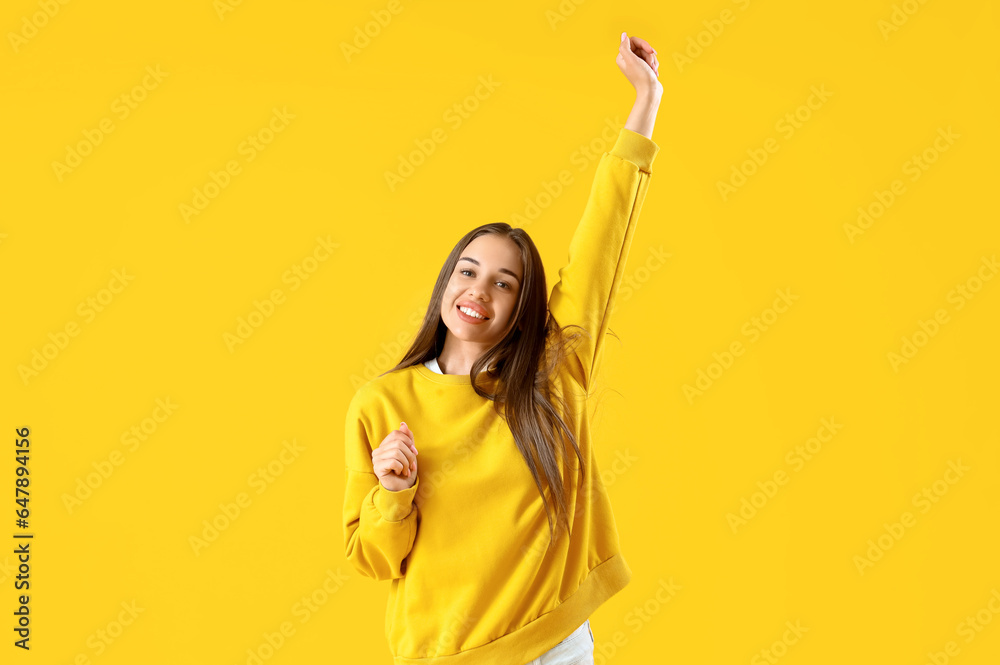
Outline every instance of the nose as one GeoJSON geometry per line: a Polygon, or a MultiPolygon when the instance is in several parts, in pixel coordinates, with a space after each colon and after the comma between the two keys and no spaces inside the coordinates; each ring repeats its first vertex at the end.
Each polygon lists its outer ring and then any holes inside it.
{"type": "Polygon", "coordinates": [[[475,285],[470,286],[468,294],[471,299],[488,300],[487,290],[485,287],[481,287],[477,284],[473,284],[475,285]]]}

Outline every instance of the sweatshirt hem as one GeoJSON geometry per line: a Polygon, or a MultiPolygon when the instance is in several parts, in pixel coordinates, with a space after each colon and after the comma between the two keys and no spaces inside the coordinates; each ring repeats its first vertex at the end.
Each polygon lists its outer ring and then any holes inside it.
{"type": "Polygon", "coordinates": [[[514,663],[528,663],[553,647],[590,618],[591,614],[607,600],[625,587],[631,579],[633,573],[621,553],[617,553],[596,566],[575,592],[556,607],[521,628],[480,646],[446,655],[417,658],[394,656],[393,665],[510,665],[514,663]]]}

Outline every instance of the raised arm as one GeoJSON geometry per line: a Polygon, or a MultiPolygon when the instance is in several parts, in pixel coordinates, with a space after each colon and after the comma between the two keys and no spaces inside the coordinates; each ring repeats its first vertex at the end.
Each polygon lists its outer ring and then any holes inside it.
{"type": "Polygon", "coordinates": [[[658,64],[652,47],[638,37],[629,39],[623,35],[617,60],[620,68],[636,89],[636,99],[627,121],[611,150],[604,153],[599,161],[587,204],[570,244],[568,262],[559,272],[559,278],[549,297],[549,310],[559,325],[575,324],[583,328],[587,335],[576,343],[571,372],[588,393],[600,362],[603,345],[651,173],[651,167],[659,148],[650,138],[662,91],[655,74],[658,64]]]}
{"type": "Polygon", "coordinates": [[[653,129],[663,90],[662,85],[658,80],[658,63],[656,52],[649,43],[638,37],[628,37],[623,31],[616,63],[637,92],[635,102],[624,127],[651,139],[653,129]]]}

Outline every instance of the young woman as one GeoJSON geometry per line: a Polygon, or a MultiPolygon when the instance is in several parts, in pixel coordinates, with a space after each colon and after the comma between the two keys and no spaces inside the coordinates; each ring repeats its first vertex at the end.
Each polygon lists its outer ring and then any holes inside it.
{"type": "Polygon", "coordinates": [[[611,150],[601,156],[585,211],[569,247],[569,259],[548,299],[543,265],[535,245],[523,230],[501,223],[486,224],[469,232],[454,246],[437,279],[426,315],[413,343],[398,365],[360,388],[348,407],[345,436],[346,482],[343,520],[347,558],[362,575],[391,582],[384,627],[395,665],[566,665],[593,662],[594,642],[588,616],[631,580],[631,571],[620,551],[615,519],[594,456],[586,400],[601,360],[604,341],[658,147],[650,138],[662,93],[655,50],[645,40],[622,33],[616,63],[636,91],[635,103],[611,150]]]}

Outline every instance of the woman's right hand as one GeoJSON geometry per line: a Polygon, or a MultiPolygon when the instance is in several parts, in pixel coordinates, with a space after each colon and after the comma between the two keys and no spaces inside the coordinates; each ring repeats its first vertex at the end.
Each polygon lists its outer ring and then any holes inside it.
{"type": "Polygon", "coordinates": [[[655,49],[645,40],[634,36],[629,36],[624,31],[621,36],[618,54],[616,60],[617,65],[635,89],[638,96],[656,97],[657,101],[662,94],[663,88],[658,78],[658,62],[655,49]]]}
{"type": "Polygon", "coordinates": [[[417,476],[417,449],[415,448],[413,434],[403,421],[400,427],[390,432],[372,453],[372,460],[374,471],[383,487],[390,491],[399,491],[411,488],[415,484],[417,476]]]}

